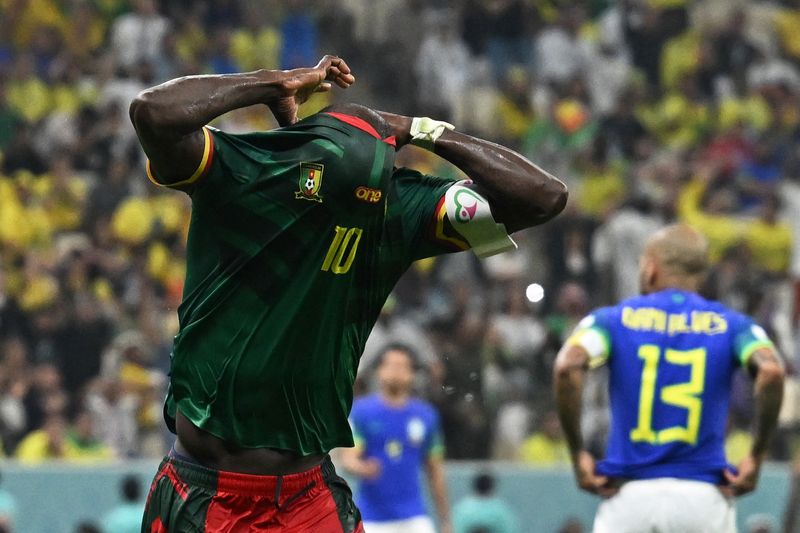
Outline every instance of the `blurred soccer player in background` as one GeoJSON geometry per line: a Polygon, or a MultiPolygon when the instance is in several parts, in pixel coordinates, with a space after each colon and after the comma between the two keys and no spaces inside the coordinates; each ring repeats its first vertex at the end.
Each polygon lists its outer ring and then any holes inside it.
{"type": "Polygon", "coordinates": [[[650,238],[640,260],[640,284],[642,295],[593,312],[580,323],[558,355],[554,371],[556,399],[559,415],[568,440],[577,483],[582,489],[605,497],[595,516],[594,532],[727,533],[737,531],[733,497],[754,491],[768,442],[776,426],[783,393],[784,369],[775,348],[763,329],[747,317],[696,294],[708,266],[707,241],[693,229],[679,224],[663,229],[650,238]],[[611,425],[605,459],[596,464],[593,456],[585,449],[580,427],[582,387],[587,369],[608,363],[611,425]],[[741,366],[755,378],[756,417],[750,454],[735,468],[727,463],[723,448],[733,372],[741,366]]]}
{"type": "Polygon", "coordinates": [[[435,529],[427,513],[420,483],[420,470],[425,470],[433,500],[435,504],[440,528],[443,533],[452,533],[443,465],[444,452],[439,417],[434,407],[422,400],[412,396],[417,360],[410,348],[399,345],[390,345],[379,356],[376,372],[379,384],[379,392],[359,398],[354,402],[350,417],[356,447],[344,449],[342,456],[344,469],[362,479],[355,498],[364,520],[365,528],[369,533],[433,533],[435,529]]]}
{"type": "Polygon", "coordinates": [[[453,126],[436,120],[395,115],[343,103],[298,122],[297,107],[315,92],[350,86],[355,80],[344,60],[326,55],[315,68],[179,78],[142,92],[131,104],[130,116],[148,159],[148,176],[157,184],[185,191],[193,200],[183,301],[178,311],[180,328],[174,343],[165,418],[178,440],[158,470],[148,500],[142,532],[250,531],[337,532],[362,531],[361,520],[346,483],[336,475],[327,453],[333,448],[354,445],[348,420],[358,359],[384,301],[403,272],[417,259],[470,248],[481,257],[516,247],[508,233],[547,221],[563,210],[567,195],[565,185],[512,150],[453,131],[453,126]],[[428,149],[460,168],[472,181],[456,182],[394,167],[395,150],[409,143],[428,149]],[[234,136],[206,126],[210,121],[231,110],[266,103],[283,128],[234,136]]]}

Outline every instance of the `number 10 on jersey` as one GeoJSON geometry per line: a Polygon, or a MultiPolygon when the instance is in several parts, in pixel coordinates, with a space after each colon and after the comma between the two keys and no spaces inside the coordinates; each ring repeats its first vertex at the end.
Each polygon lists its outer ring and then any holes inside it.
{"type": "Polygon", "coordinates": [[[335,233],[322,265],[321,270],[325,272],[331,271],[335,274],[344,274],[349,271],[354,261],[363,231],[361,228],[347,228],[336,225],[335,233]]]}

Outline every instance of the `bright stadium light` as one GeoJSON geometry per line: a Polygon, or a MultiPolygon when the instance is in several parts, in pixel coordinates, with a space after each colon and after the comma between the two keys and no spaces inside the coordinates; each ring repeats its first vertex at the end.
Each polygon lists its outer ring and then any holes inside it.
{"type": "Polygon", "coordinates": [[[543,299],[544,295],[544,290],[542,286],[538,283],[534,283],[529,285],[526,289],[526,296],[529,301],[533,303],[539,302],[543,299]]]}

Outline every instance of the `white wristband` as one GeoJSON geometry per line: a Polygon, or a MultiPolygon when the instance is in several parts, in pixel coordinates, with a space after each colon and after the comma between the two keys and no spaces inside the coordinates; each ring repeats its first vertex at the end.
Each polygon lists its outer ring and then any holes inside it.
{"type": "Polygon", "coordinates": [[[415,117],[412,121],[410,132],[411,138],[411,144],[424,148],[428,150],[433,150],[435,142],[446,130],[453,130],[454,126],[449,123],[432,119],[427,117],[415,117]]]}

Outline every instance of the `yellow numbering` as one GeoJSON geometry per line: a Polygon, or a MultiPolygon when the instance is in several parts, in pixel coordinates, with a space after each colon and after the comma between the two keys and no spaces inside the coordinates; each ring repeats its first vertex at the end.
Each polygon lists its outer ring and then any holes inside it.
{"type": "Polygon", "coordinates": [[[671,442],[685,442],[692,445],[697,443],[702,411],[702,399],[698,397],[704,390],[706,366],[706,350],[702,348],[684,351],[666,349],[664,353],[665,361],[670,364],[690,367],[690,378],[688,382],[661,387],[660,400],[665,404],[688,410],[686,426],[675,426],[656,431],[652,426],[653,407],[655,402],[658,367],[662,353],[660,347],[655,345],[643,345],[639,348],[638,355],[644,362],[642,371],[639,404],[638,425],[629,433],[632,442],[644,442],[652,444],[663,444],[671,442]]]}
{"type": "Polygon", "coordinates": [[[325,257],[321,270],[326,272],[330,271],[336,274],[344,274],[349,271],[354,261],[359,243],[363,232],[362,228],[348,228],[336,226],[335,230],[335,234],[325,257]]]}

